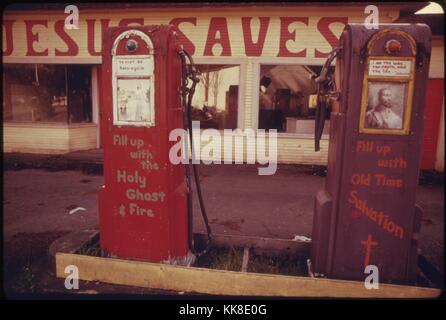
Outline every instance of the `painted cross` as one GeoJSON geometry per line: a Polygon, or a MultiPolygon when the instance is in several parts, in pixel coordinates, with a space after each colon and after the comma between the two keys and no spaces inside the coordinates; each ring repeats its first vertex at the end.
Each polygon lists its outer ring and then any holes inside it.
{"type": "Polygon", "coordinates": [[[371,251],[371,247],[374,246],[378,245],[378,242],[374,241],[372,241],[372,235],[368,233],[368,237],[366,241],[361,241],[360,243],[366,247],[366,250],[364,262],[364,268],[369,265],[370,255],[371,251]]]}

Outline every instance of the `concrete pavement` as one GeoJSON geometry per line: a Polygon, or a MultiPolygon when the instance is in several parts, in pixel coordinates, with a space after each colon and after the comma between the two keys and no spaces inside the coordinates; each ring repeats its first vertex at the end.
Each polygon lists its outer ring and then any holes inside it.
{"type": "MultiPolygon", "coordinates": [[[[323,169],[305,166],[280,165],[274,176],[257,176],[257,166],[249,165],[202,165],[200,170],[203,193],[213,232],[217,234],[229,234],[291,239],[296,235],[311,237],[314,195],[324,184],[323,169]]],[[[87,174],[80,171],[66,170],[51,172],[39,169],[4,170],[3,228],[6,260],[15,255],[17,239],[45,239],[48,245],[59,236],[75,230],[98,228],[97,191],[103,182],[102,174],[87,174]],[[73,213],[69,212],[77,208],[82,208],[73,213]]],[[[420,242],[422,252],[438,269],[443,270],[444,188],[442,183],[429,183],[429,179],[418,187],[417,200],[424,209],[420,242]]],[[[194,230],[201,232],[205,231],[195,193],[194,196],[194,230]]]]}

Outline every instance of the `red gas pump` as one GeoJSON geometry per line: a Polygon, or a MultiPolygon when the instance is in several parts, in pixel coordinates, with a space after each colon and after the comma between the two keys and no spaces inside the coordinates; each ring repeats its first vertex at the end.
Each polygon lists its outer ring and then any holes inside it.
{"type": "Polygon", "coordinates": [[[378,29],[368,29],[363,25],[348,25],[341,36],[340,47],[330,55],[321,75],[316,81],[319,85],[319,117],[316,127],[316,149],[328,101],[332,102],[327,178],[325,186],[316,196],[313,226],[313,239],[311,261],[314,272],[330,277],[349,279],[364,280],[366,266],[375,266],[379,272],[379,282],[407,283],[416,280],[417,270],[417,234],[420,230],[421,209],[415,204],[416,190],[420,164],[426,82],[428,76],[431,41],[430,28],[425,25],[381,24],[378,29]],[[337,54],[335,75],[327,74],[327,68],[337,54]]]}
{"type": "MultiPolygon", "coordinates": [[[[141,259],[157,262],[162,261],[185,264],[190,262],[192,256],[189,247],[193,246],[191,236],[190,199],[190,182],[183,166],[172,164],[169,160],[169,151],[174,142],[169,141],[169,133],[174,129],[184,127],[185,103],[187,96],[191,97],[191,89],[186,93],[186,78],[191,66],[186,66],[187,54],[182,50],[172,26],[144,26],[140,27],[113,27],[104,31],[101,100],[101,131],[104,154],[104,185],[99,193],[100,231],[101,248],[112,256],[141,259]]],[[[197,81],[194,77],[192,89],[197,81]]]]}

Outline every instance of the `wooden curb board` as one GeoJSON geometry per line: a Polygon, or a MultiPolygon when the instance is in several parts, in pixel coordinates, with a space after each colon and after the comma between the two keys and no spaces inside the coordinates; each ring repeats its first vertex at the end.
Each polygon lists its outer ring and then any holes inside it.
{"type": "Polygon", "coordinates": [[[67,265],[76,265],[79,270],[79,279],[89,281],[98,281],[106,283],[187,292],[195,292],[213,295],[248,296],[281,297],[308,297],[379,298],[436,298],[442,293],[440,289],[384,284],[380,284],[378,290],[367,290],[362,282],[319,278],[301,277],[218,270],[192,267],[187,267],[138,261],[96,257],[69,253],[62,253],[58,252],[55,257],[56,267],[56,276],[60,278],[66,278],[65,269],[67,265]]]}

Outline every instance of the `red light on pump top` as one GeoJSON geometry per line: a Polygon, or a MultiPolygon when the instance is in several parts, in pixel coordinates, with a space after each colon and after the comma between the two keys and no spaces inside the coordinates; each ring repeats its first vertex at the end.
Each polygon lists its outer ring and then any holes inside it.
{"type": "Polygon", "coordinates": [[[401,49],[401,43],[398,41],[393,39],[386,42],[385,47],[386,52],[391,55],[395,55],[399,53],[401,49]]]}

